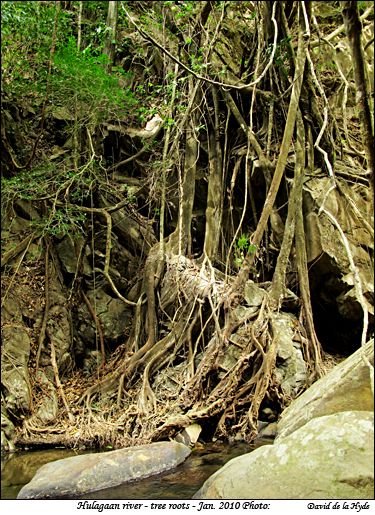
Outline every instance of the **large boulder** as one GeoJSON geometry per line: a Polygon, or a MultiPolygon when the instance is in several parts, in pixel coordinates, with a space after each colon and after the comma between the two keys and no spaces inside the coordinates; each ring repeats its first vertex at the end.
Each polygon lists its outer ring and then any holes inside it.
{"type": "Polygon", "coordinates": [[[22,488],[18,495],[18,499],[42,499],[71,498],[78,497],[86,493],[113,487],[129,481],[140,479],[174,468],[185,460],[191,451],[187,446],[176,442],[158,442],[152,444],[133,447],[102,453],[81,455],[55,461],[47,464],[40,468],[32,480],[22,488]]]}
{"type": "Polygon", "coordinates": [[[373,339],[362,348],[331,370],[328,374],[317,381],[305,392],[291,403],[289,407],[285,409],[278,424],[277,433],[277,438],[284,438],[313,418],[345,411],[372,411],[374,407],[374,401],[370,378],[370,369],[363,358],[362,353],[366,355],[368,360],[373,364],[374,358],[373,339]]]}
{"type": "Polygon", "coordinates": [[[374,497],[374,431],[373,412],[352,411],[339,413],[314,419],[278,443],[261,447],[250,453],[231,460],[208,479],[194,497],[198,499],[368,499],[374,497]]]}

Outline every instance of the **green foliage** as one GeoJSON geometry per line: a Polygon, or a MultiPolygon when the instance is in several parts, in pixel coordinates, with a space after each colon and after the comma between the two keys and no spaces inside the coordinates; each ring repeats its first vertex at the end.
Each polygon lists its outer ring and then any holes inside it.
{"type": "Polygon", "coordinates": [[[108,116],[109,111],[116,109],[117,115],[125,114],[128,108],[136,103],[133,93],[128,89],[119,88],[118,76],[106,74],[105,66],[108,60],[106,54],[94,55],[90,48],[77,52],[75,39],[71,37],[66,45],[60,48],[56,53],[54,61],[54,72],[51,79],[51,98],[55,105],[67,105],[80,116],[79,106],[82,110],[81,114],[82,118],[89,113],[91,116],[94,111],[100,115],[108,116]]]}
{"type": "Polygon", "coordinates": [[[247,251],[250,245],[250,241],[248,235],[246,234],[242,234],[237,240],[236,245],[237,249],[241,250],[242,251],[247,251]]]}
{"type": "Polygon", "coordinates": [[[203,62],[203,48],[199,48],[197,52],[197,54],[193,53],[190,54],[189,57],[191,65],[191,69],[196,72],[199,73],[205,65],[203,62]]]}
{"type": "MultiPolygon", "coordinates": [[[[81,52],[77,51],[76,39],[72,34],[72,28],[75,24],[71,23],[74,13],[61,10],[59,14],[56,46],[49,86],[49,99],[56,106],[65,106],[80,119],[105,116],[114,111],[120,116],[126,114],[128,108],[136,103],[134,96],[130,90],[119,87],[118,80],[128,75],[118,67],[111,76],[104,70],[109,58],[102,53],[106,32],[105,20],[96,22],[94,27],[88,34],[89,45],[81,52]]],[[[7,92],[17,97],[44,98],[47,87],[47,77],[55,15],[55,2],[2,2],[2,49],[3,71],[2,80],[7,92]]],[[[85,2],[85,11],[97,8],[96,4],[106,7],[106,2],[85,2]]]]}
{"type": "Polygon", "coordinates": [[[16,175],[8,179],[2,176],[1,183],[2,197],[4,205],[13,202],[19,198],[25,200],[29,200],[46,196],[56,184],[56,179],[59,180],[59,176],[53,177],[53,166],[50,164],[46,164],[32,170],[20,172],[16,175]]]}
{"type": "Polygon", "coordinates": [[[46,234],[60,238],[68,234],[74,237],[79,235],[79,233],[84,233],[84,225],[86,221],[86,214],[76,209],[72,206],[65,206],[63,207],[52,211],[52,212],[49,216],[42,219],[41,221],[35,222],[35,228],[40,230],[42,234],[46,234]]]}
{"type": "Polygon", "coordinates": [[[364,1],[360,0],[356,2],[358,3],[357,4],[358,12],[361,14],[369,7],[374,3],[371,1],[364,1]]]}
{"type": "MultiPolygon", "coordinates": [[[[52,36],[55,14],[55,2],[27,2],[4,1],[1,7],[1,26],[2,80],[2,85],[9,94],[21,96],[30,94],[33,84],[45,79],[52,41],[52,36]]],[[[70,13],[60,11],[58,22],[57,45],[63,44],[71,34],[70,13]]]]}
{"type": "Polygon", "coordinates": [[[257,246],[251,243],[249,236],[245,232],[237,239],[234,251],[234,261],[237,267],[242,266],[246,253],[253,254],[257,251],[257,246]]]}

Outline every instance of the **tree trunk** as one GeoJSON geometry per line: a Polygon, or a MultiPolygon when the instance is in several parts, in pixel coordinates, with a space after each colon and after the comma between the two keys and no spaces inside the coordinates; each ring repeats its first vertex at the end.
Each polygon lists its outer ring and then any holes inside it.
{"type": "Polygon", "coordinates": [[[366,76],[366,68],[361,38],[362,32],[362,25],[358,13],[358,1],[342,1],[342,14],[346,29],[347,35],[350,45],[353,60],[354,74],[357,91],[357,102],[359,105],[359,110],[362,128],[362,132],[364,143],[368,168],[371,178],[372,191],[374,196],[374,135],[373,120],[371,114],[366,76]]]}
{"type": "Polygon", "coordinates": [[[219,122],[219,112],[217,92],[214,86],[212,91],[214,106],[214,126],[209,135],[208,145],[209,155],[209,167],[210,171],[208,187],[206,217],[206,227],[204,245],[204,253],[210,260],[214,260],[217,255],[220,239],[223,204],[223,180],[222,157],[222,152],[220,143],[219,122]]]}
{"type": "Polygon", "coordinates": [[[108,12],[106,26],[107,24],[107,34],[104,48],[103,53],[108,56],[108,62],[106,66],[108,73],[111,69],[114,61],[115,45],[117,27],[118,9],[118,1],[108,1],[108,12]]]}

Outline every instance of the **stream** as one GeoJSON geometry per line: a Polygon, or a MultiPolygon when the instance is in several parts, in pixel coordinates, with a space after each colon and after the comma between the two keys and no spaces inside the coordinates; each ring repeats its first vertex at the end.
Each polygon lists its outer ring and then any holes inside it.
{"type": "MultiPolygon", "coordinates": [[[[84,499],[145,499],[149,500],[158,499],[191,499],[195,492],[201,487],[205,480],[232,458],[252,451],[264,443],[260,442],[255,445],[249,445],[242,442],[231,444],[214,443],[193,451],[183,464],[176,468],[149,478],[94,492],[85,495],[84,499]]],[[[88,452],[65,449],[51,449],[47,450],[33,450],[14,453],[1,457],[1,499],[16,499],[18,493],[24,485],[30,481],[40,467],[49,462],[88,452]]]]}

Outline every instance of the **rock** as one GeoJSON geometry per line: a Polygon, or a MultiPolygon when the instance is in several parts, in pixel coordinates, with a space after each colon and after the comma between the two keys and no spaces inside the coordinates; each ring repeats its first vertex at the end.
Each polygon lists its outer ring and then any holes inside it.
{"type": "Polygon", "coordinates": [[[277,413],[269,407],[264,407],[266,408],[261,409],[259,413],[259,416],[260,420],[265,421],[267,423],[275,421],[277,418],[277,413]]]}
{"type": "MultiPolygon", "coordinates": [[[[77,271],[77,266],[80,254],[82,251],[83,242],[83,238],[73,239],[70,237],[66,236],[56,245],[57,253],[62,265],[63,269],[70,274],[75,274],[77,271]]],[[[82,271],[84,276],[90,276],[92,272],[88,259],[85,252],[83,250],[82,263],[82,271]]]]}
{"type": "Polygon", "coordinates": [[[252,281],[247,281],[245,285],[244,292],[244,298],[248,306],[254,306],[259,307],[261,304],[266,294],[266,292],[258,286],[252,281]]]}
{"type": "MultiPolygon", "coordinates": [[[[62,376],[64,372],[68,372],[66,354],[70,354],[72,347],[72,327],[71,310],[67,303],[67,292],[60,268],[56,260],[50,260],[49,265],[49,281],[50,289],[49,293],[50,301],[46,331],[49,338],[54,344],[56,352],[56,359],[59,370],[62,376]]],[[[41,355],[40,366],[49,367],[51,363],[50,350],[45,340],[41,355]]]]}
{"type": "Polygon", "coordinates": [[[30,389],[28,367],[27,367],[30,351],[30,337],[26,328],[21,325],[22,324],[4,324],[2,331],[2,348],[1,371],[1,382],[7,392],[5,396],[6,400],[6,408],[14,413],[18,410],[27,411],[30,409],[30,389]]]}
{"type": "MultiPolygon", "coordinates": [[[[338,178],[337,187],[332,190],[330,177],[315,177],[304,184],[303,198],[307,260],[309,264],[309,276],[312,302],[317,323],[316,326],[317,334],[324,348],[338,347],[339,352],[348,354],[356,350],[360,344],[363,321],[363,313],[355,287],[347,250],[342,237],[331,216],[336,220],[345,236],[361,283],[364,301],[370,314],[374,314],[373,298],[374,294],[373,261],[374,238],[373,233],[373,210],[368,199],[369,189],[361,184],[351,185],[338,178]],[[320,210],[324,198],[324,211],[320,210]]],[[[335,164],[336,173],[341,168],[339,159],[335,164]]]]}
{"type": "Polygon", "coordinates": [[[151,476],[173,468],[182,463],[192,451],[182,443],[172,442],[160,442],[102,453],[81,455],[68,458],[49,463],[40,468],[32,480],[21,489],[17,499],[37,499],[77,497],[83,494],[117,486],[126,482],[151,476]]]}
{"type": "Polygon", "coordinates": [[[47,377],[43,371],[39,370],[38,371],[35,378],[38,385],[43,391],[43,396],[41,400],[40,405],[30,418],[29,421],[34,422],[35,426],[39,426],[42,422],[43,426],[45,424],[52,423],[56,419],[58,411],[58,396],[54,385],[47,377]]]}
{"type": "Polygon", "coordinates": [[[302,355],[299,342],[293,341],[294,331],[294,325],[297,321],[295,316],[287,313],[280,312],[273,315],[271,319],[271,327],[274,335],[274,339],[277,343],[277,357],[275,374],[285,394],[289,396],[295,396],[307,380],[307,367],[302,355]]]}
{"type": "Polygon", "coordinates": [[[13,442],[14,437],[15,433],[15,429],[14,425],[11,420],[10,420],[2,399],[1,408],[1,452],[11,452],[15,450],[15,446],[13,442]]]}
{"type": "Polygon", "coordinates": [[[18,215],[27,220],[40,220],[40,216],[38,210],[33,206],[33,202],[23,199],[18,199],[15,201],[15,205],[17,208],[18,215]]]}
{"type": "Polygon", "coordinates": [[[195,423],[188,426],[176,436],[175,440],[178,442],[182,443],[187,446],[194,446],[197,441],[202,430],[202,428],[199,424],[195,423]]]}
{"type": "MultiPolygon", "coordinates": [[[[298,398],[293,401],[284,411],[278,424],[278,433],[277,438],[283,438],[291,433],[313,418],[345,411],[372,411],[374,407],[373,393],[371,389],[370,372],[362,357],[362,349],[359,350],[335,367],[325,376],[320,379],[298,398]]],[[[373,339],[365,346],[364,351],[372,364],[374,359],[373,339]]]]}
{"type": "MultiPolygon", "coordinates": [[[[101,289],[97,289],[96,292],[90,291],[87,295],[92,306],[95,310],[102,327],[104,339],[115,340],[124,334],[125,329],[129,323],[131,311],[121,300],[110,296],[101,289]]],[[[79,310],[79,325],[78,334],[88,346],[95,341],[95,325],[86,305],[82,305],[79,310]]]]}
{"type": "Polygon", "coordinates": [[[86,356],[83,362],[83,370],[85,375],[88,376],[98,372],[98,370],[102,364],[103,360],[102,359],[102,355],[100,351],[92,351],[86,350],[86,356]]]}
{"type": "MultiPolygon", "coordinates": [[[[124,209],[122,209],[111,213],[113,220],[113,228],[115,233],[119,236],[120,240],[129,242],[128,247],[139,250],[147,254],[149,249],[153,247],[157,242],[152,226],[139,212],[137,215],[137,220],[136,220],[129,216],[124,209]]],[[[99,199],[99,207],[103,207],[106,208],[113,205],[113,200],[105,198],[102,194],[99,199]]]]}
{"type": "Polygon", "coordinates": [[[374,494],[374,418],[371,412],[352,411],[339,413],[314,419],[278,443],[261,447],[248,454],[245,454],[230,461],[209,478],[194,496],[195,499],[372,499],[374,494]]]}
{"type": "Polygon", "coordinates": [[[273,440],[275,437],[277,433],[277,423],[275,422],[270,422],[272,423],[268,423],[259,429],[258,428],[258,433],[256,439],[257,440],[273,440]]]}

